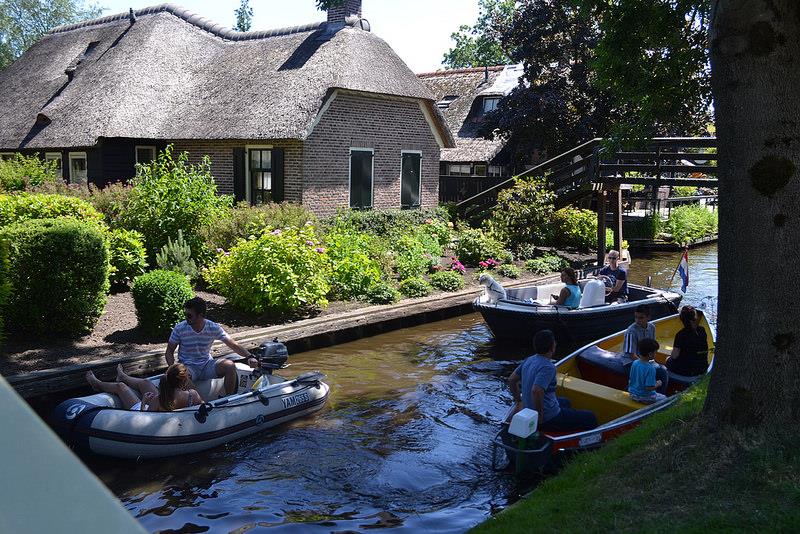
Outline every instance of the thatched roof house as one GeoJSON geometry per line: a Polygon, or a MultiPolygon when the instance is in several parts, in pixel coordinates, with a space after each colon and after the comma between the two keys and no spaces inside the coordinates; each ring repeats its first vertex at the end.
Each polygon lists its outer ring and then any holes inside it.
{"type": "Polygon", "coordinates": [[[135,162],[147,160],[168,143],[198,159],[208,153],[220,190],[257,203],[268,199],[301,201],[322,214],[341,206],[395,207],[405,205],[434,205],[437,200],[439,150],[455,146],[433,95],[384,41],[369,31],[369,23],[361,17],[361,1],[347,0],[344,7],[330,10],[326,22],[262,32],[235,33],[170,3],[56,28],[0,74],[0,151],[38,151],[53,159],[62,158],[64,178],[101,184],[133,176],[135,162]]]}
{"type": "Polygon", "coordinates": [[[455,137],[456,147],[443,149],[441,156],[441,175],[446,176],[507,177],[510,173],[510,159],[504,151],[507,142],[503,138],[486,139],[479,133],[485,114],[495,109],[499,100],[516,86],[521,73],[517,65],[444,70],[417,75],[425,86],[434,93],[437,103],[455,137]]]}

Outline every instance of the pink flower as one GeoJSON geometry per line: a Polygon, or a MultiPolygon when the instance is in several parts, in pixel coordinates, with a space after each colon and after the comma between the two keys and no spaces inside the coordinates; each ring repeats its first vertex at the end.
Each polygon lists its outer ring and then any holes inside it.
{"type": "Polygon", "coordinates": [[[321,254],[325,252],[325,248],[322,247],[318,247],[315,249],[317,253],[321,254]]]}
{"type": "Polygon", "coordinates": [[[315,243],[313,241],[309,240],[307,242],[306,240],[306,245],[309,246],[314,246],[315,243]]]}
{"type": "Polygon", "coordinates": [[[282,231],[281,229],[276,229],[271,232],[272,235],[281,235],[282,231]]]}
{"type": "Polygon", "coordinates": [[[224,251],[225,250],[221,248],[217,248],[216,251],[218,253],[223,253],[224,251]]]}

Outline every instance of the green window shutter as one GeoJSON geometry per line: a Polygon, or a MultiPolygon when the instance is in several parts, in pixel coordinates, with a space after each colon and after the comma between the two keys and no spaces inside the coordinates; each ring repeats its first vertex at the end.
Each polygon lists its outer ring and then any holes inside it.
{"type": "Polygon", "coordinates": [[[281,202],[285,200],[284,193],[284,149],[272,149],[272,198],[274,202],[281,202]]]}
{"type": "Polygon", "coordinates": [[[246,201],[245,151],[245,148],[233,148],[233,176],[234,196],[235,202],[246,201]]]}

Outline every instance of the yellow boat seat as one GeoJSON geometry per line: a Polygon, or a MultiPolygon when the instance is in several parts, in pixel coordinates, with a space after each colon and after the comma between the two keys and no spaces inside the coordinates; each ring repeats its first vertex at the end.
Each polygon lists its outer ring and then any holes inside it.
{"type": "Polygon", "coordinates": [[[590,410],[594,412],[599,422],[604,423],[628,414],[645,406],[631,399],[628,392],[616,389],[561,373],[557,373],[557,396],[569,398],[573,408],[590,410]]]}

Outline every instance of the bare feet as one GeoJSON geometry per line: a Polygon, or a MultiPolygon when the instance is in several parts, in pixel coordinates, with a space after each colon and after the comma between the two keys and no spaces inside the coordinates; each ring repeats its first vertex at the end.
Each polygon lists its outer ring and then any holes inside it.
{"type": "Polygon", "coordinates": [[[123,369],[122,363],[117,365],[117,370],[116,381],[119,382],[123,382],[125,377],[127,376],[123,369]]]}
{"type": "Polygon", "coordinates": [[[100,382],[91,370],[86,372],[85,376],[86,380],[90,385],[94,391],[100,391],[98,385],[100,382]]]}

